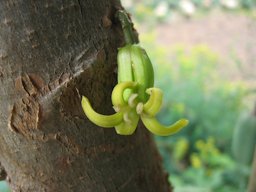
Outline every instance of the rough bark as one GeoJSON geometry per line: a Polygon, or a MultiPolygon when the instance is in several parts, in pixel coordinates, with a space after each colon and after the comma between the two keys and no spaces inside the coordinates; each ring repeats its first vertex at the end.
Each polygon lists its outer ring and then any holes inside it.
{"type": "Polygon", "coordinates": [[[0,144],[0,162],[2,175],[7,174],[8,181],[13,191],[57,192],[76,191],[110,192],[121,191],[169,191],[170,187],[161,166],[161,161],[151,135],[141,125],[133,136],[118,136],[113,129],[106,129],[100,128],[91,123],[83,114],[80,104],[80,95],[86,95],[99,112],[107,114],[114,113],[111,108],[110,95],[113,87],[116,82],[116,50],[122,45],[123,39],[120,25],[114,18],[115,10],[121,8],[119,2],[114,0],[71,0],[67,1],[59,0],[54,1],[50,0],[1,0],[0,5],[0,144]]]}

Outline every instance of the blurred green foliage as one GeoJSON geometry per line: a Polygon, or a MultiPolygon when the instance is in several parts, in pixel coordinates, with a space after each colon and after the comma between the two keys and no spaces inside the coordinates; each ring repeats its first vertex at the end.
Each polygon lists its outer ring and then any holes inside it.
{"type": "Polygon", "coordinates": [[[253,15],[255,16],[256,0],[181,0],[179,1],[173,0],[122,0],[121,1],[124,6],[131,14],[136,16],[136,20],[140,22],[147,21],[147,24],[152,23],[162,22],[169,21],[177,16],[177,14],[182,15],[186,17],[191,17],[201,15],[206,13],[214,9],[220,9],[226,11],[235,11],[239,12],[243,11],[253,11],[253,15]]]}
{"type": "Polygon", "coordinates": [[[8,185],[5,181],[0,181],[0,192],[11,192],[8,185]]]}
{"type": "Polygon", "coordinates": [[[157,45],[153,42],[156,42],[154,33],[149,33],[141,35],[141,41],[144,47],[147,51],[154,64],[156,80],[155,86],[164,90],[164,102],[162,110],[158,117],[161,122],[168,124],[182,117],[186,117],[190,120],[190,124],[179,133],[170,137],[155,137],[160,150],[166,170],[170,173],[170,179],[173,185],[177,187],[177,191],[186,191],[186,187],[190,186],[190,191],[208,191],[224,192],[229,191],[238,192],[243,191],[246,187],[250,169],[249,165],[245,165],[238,162],[234,159],[231,150],[232,136],[237,120],[241,113],[245,108],[243,101],[247,88],[242,82],[234,82],[227,80],[219,75],[220,65],[223,65],[220,60],[218,55],[208,47],[204,45],[198,45],[187,49],[184,45],[164,46],[157,45]]]}
{"type": "Polygon", "coordinates": [[[253,113],[251,113],[245,112],[241,114],[236,125],[234,129],[232,143],[232,151],[236,160],[242,164],[249,165],[250,165],[253,159],[254,151],[256,148],[256,105],[253,113]]]}

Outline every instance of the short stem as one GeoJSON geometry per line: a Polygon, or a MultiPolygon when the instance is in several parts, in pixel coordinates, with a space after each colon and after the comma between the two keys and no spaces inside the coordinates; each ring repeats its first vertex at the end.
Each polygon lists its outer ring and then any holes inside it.
{"type": "Polygon", "coordinates": [[[121,23],[122,28],[124,33],[124,36],[126,44],[136,44],[137,42],[135,37],[133,33],[133,25],[129,18],[127,13],[126,12],[122,10],[118,10],[116,14],[116,16],[119,20],[121,23]]]}

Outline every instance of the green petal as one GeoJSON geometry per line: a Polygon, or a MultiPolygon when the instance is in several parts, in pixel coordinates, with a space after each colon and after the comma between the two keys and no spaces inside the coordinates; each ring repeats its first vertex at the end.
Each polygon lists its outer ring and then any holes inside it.
{"type": "Polygon", "coordinates": [[[181,119],[173,124],[169,126],[165,126],[159,123],[157,119],[153,117],[154,118],[143,116],[141,116],[142,121],[147,129],[153,133],[153,134],[161,136],[166,136],[174,134],[187,125],[189,121],[185,119],[181,119]]]}
{"type": "Polygon", "coordinates": [[[126,82],[118,83],[114,88],[112,92],[112,104],[115,106],[120,106],[127,105],[127,101],[124,98],[124,91],[129,88],[133,89],[136,88],[137,84],[136,82],[128,81],[126,82]]]}
{"type": "Polygon", "coordinates": [[[103,115],[98,113],[94,111],[88,99],[89,98],[87,98],[83,96],[82,99],[82,107],[85,114],[88,118],[91,121],[97,125],[103,127],[108,128],[113,127],[121,123],[122,123],[123,119],[123,114],[122,112],[118,112],[112,115],[103,115]]]}
{"type": "Polygon", "coordinates": [[[163,98],[163,94],[161,90],[162,89],[156,88],[150,88],[146,90],[146,94],[147,92],[150,96],[150,97],[146,103],[144,104],[143,108],[143,112],[147,115],[152,117],[156,115],[160,110],[162,105],[163,98]]]}
{"type": "Polygon", "coordinates": [[[135,109],[134,109],[129,112],[128,111],[128,115],[129,121],[126,122],[124,121],[120,124],[116,126],[115,127],[117,133],[121,135],[129,135],[133,134],[136,129],[137,125],[138,125],[139,117],[136,112],[135,109]]]}

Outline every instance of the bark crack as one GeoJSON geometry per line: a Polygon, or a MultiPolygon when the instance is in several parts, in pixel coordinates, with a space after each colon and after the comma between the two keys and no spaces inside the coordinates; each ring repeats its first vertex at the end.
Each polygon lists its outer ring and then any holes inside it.
{"type": "Polygon", "coordinates": [[[4,168],[1,164],[1,161],[0,164],[0,181],[3,180],[5,180],[7,176],[7,174],[4,168]]]}
{"type": "Polygon", "coordinates": [[[76,0],[78,1],[78,4],[81,16],[83,17],[83,14],[81,2],[80,0],[76,0]]]}
{"type": "Polygon", "coordinates": [[[130,177],[126,180],[125,181],[122,185],[118,187],[117,191],[122,191],[128,184],[129,186],[129,184],[138,174],[138,172],[133,173],[135,174],[130,175],[130,177]]]}
{"type": "Polygon", "coordinates": [[[20,133],[25,136],[30,136],[31,132],[32,132],[38,128],[39,117],[40,107],[39,103],[32,97],[26,97],[21,99],[14,104],[10,115],[9,122],[9,129],[15,132],[16,132],[20,133]]]}

